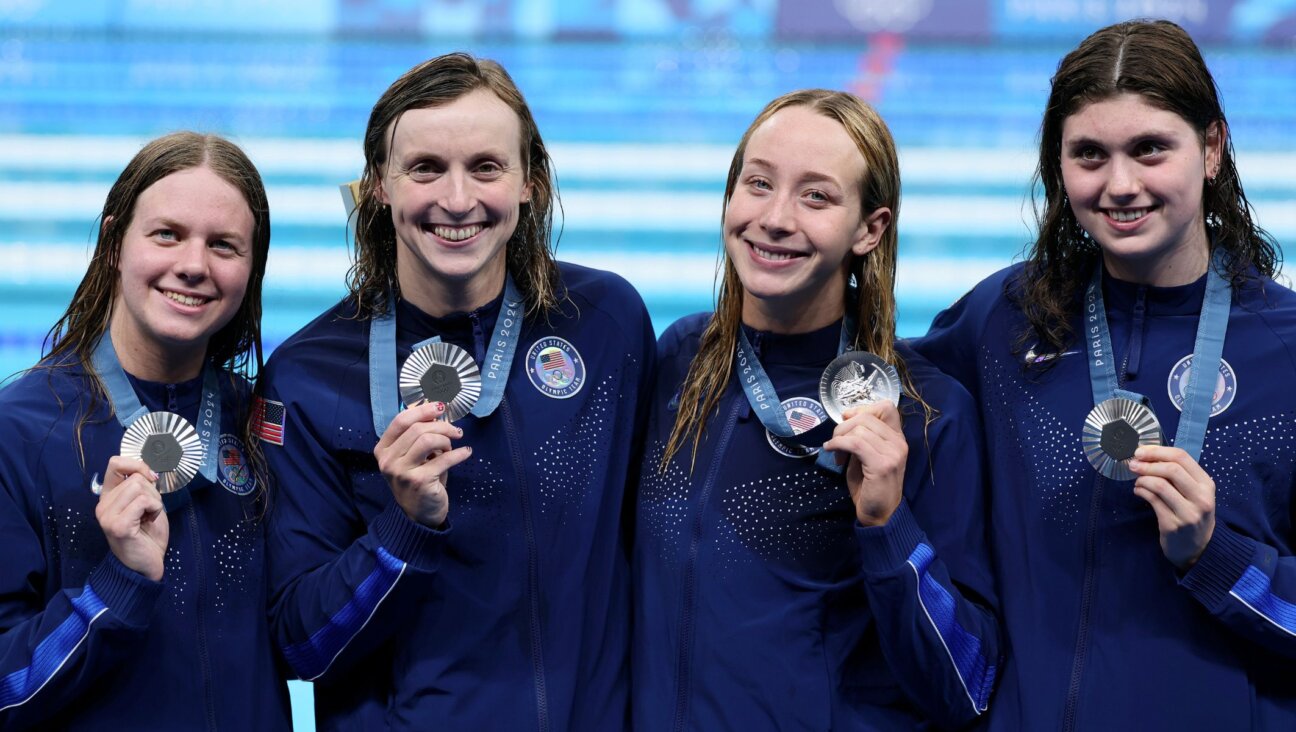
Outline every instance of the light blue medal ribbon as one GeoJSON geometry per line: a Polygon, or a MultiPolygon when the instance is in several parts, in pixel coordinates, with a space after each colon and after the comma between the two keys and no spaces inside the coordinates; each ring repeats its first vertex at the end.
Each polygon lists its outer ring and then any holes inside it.
{"type": "MultiPolygon", "coordinates": [[[[503,300],[497,319],[493,338],[488,347],[485,364],[478,364],[482,377],[482,392],[470,413],[479,418],[491,415],[502,400],[521,332],[524,308],[524,302],[511,275],[506,275],[503,300]]],[[[399,373],[396,364],[396,331],[394,299],[389,295],[385,312],[373,318],[370,325],[369,372],[370,401],[375,433],[380,438],[401,409],[397,384],[399,373]]],[[[413,350],[441,340],[439,335],[415,343],[413,350]]]]}
{"type": "MultiPolygon", "coordinates": [[[[834,424],[830,419],[805,432],[798,434],[791,428],[777,393],[740,325],[738,349],[736,355],[737,375],[750,406],[764,427],[775,436],[804,446],[821,445],[830,438],[834,424]]],[[[849,350],[856,330],[854,319],[848,314],[843,320],[837,353],[839,355],[849,350]]],[[[836,473],[842,473],[844,466],[837,464],[835,459],[829,451],[820,449],[815,463],[820,467],[836,473]]]]}
{"type": "MultiPolygon", "coordinates": [[[[1184,450],[1196,460],[1200,458],[1207,422],[1211,414],[1231,302],[1232,286],[1219,272],[1224,268],[1224,254],[1218,249],[1208,269],[1205,293],[1197,330],[1183,408],[1173,445],[1184,450]]],[[[1130,399],[1146,406],[1148,401],[1143,395],[1120,388],[1116,372],[1102,289],[1103,263],[1099,261],[1086,291],[1083,322],[1093,400],[1096,405],[1113,397],[1130,399]]]]}
{"type": "MultiPolygon", "coordinates": [[[[138,419],[149,412],[141,403],[121,365],[109,334],[104,332],[92,355],[91,364],[104,386],[116,417],[123,428],[127,428],[138,419]]],[[[216,482],[216,452],[214,445],[221,418],[221,401],[216,367],[206,363],[203,373],[203,390],[197,430],[203,450],[200,473],[209,482],[216,482]]],[[[188,491],[179,491],[164,496],[164,502],[172,497],[188,491]]],[[[167,505],[170,511],[175,506],[167,505]]]]}

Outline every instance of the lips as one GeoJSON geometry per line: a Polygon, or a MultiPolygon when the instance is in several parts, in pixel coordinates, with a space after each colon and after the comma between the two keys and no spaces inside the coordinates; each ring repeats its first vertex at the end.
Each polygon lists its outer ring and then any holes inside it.
{"type": "Polygon", "coordinates": [[[487,228],[482,224],[475,224],[460,226],[441,225],[433,224],[422,227],[439,238],[452,242],[462,242],[475,236],[487,228]]]}
{"type": "Polygon", "coordinates": [[[750,249],[754,254],[756,258],[770,262],[782,262],[807,256],[803,253],[784,250],[769,249],[748,241],[747,243],[750,249]]]}
{"type": "Polygon", "coordinates": [[[171,290],[161,290],[162,294],[169,299],[182,305],[189,307],[197,307],[205,304],[214,299],[209,297],[187,294],[171,290]]]}
{"type": "Polygon", "coordinates": [[[1103,214],[1113,221],[1117,223],[1125,224],[1137,222],[1149,214],[1154,209],[1151,207],[1144,207],[1142,208],[1116,209],[1102,209],[1103,214]]]}

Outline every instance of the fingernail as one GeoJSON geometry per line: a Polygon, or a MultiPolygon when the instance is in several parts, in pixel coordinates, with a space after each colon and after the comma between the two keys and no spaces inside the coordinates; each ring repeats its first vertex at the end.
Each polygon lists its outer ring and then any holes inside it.
{"type": "Polygon", "coordinates": [[[444,410],[446,406],[444,402],[438,402],[440,401],[434,403],[434,409],[439,412],[444,410]]]}
{"type": "Polygon", "coordinates": [[[1135,450],[1134,457],[1136,459],[1140,459],[1146,456],[1147,449],[1143,447],[1140,447],[1135,450]]]}
{"type": "Polygon", "coordinates": [[[471,446],[467,446],[466,448],[468,456],[472,454],[472,448],[471,446]]]}
{"type": "Polygon", "coordinates": [[[456,435],[460,437],[464,436],[463,435],[463,431],[462,428],[456,428],[456,435]]]}
{"type": "Polygon", "coordinates": [[[150,474],[152,478],[152,479],[155,483],[159,478],[160,477],[158,473],[154,471],[150,470],[150,474]]]}

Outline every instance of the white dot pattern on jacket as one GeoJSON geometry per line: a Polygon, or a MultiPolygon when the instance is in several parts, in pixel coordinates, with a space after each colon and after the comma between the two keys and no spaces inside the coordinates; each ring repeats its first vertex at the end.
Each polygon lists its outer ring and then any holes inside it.
{"type": "Polygon", "coordinates": [[[765,560],[789,560],[816,565],[830,566],[836,563],[834,556],[849,556],[853,539],[853,506],[842,478],[827,473],[808,462],[804,464],[792,464],[791,470],[726,487],[719,499],[726,520],[733,529],[735,542],[721,543],[717,547],[725,563],[751,561],[757,556],[765,560]]]}
{"type": "Polygon", "coordinates": [[[653,538],[659,546],[661,560],[673,561],[679,549],[683,534],[684,522],[687,515],[687,498],[689,490],[688,472],[680,464],[680,458],[688,462],[691,454],[691,443],[686,444],[668,464],[664,472],[659,470],[660,463],[665,451],[665,443],[654,440],[644,456],[639,478],[639,522],[647,534],[653,538]]]}
{"type": "Polygon", "coordinates": [[[563,521],[582,516],[584,503],[596,481],[596,468],[609,449],[612,426],[609,421],[618,396],[615,390],[620,381],[619,374],[614,373],[607,376],[597,385],[574,417],[553,434],[531,454],[538,467],[542,480],[539,490],[541,498],[538,507],[541,515],[560,511],[563,521]]]}
{"type": "MultiPolygon", "coordinates": [[[[1031,477],[1031,484],[1038,493],[1043,519],[1067,535],[1080,529],[1076,519],[1084,505],[1082,496],[1087,495],[1092,484],[1093,471],[1083,454],[1078,426],[1066,424],[1055,416],[1031,394],[1021,392],[1018,375],[1006,373],[1007,369],[1021,369],[1016,363],[1003,363],[983,346],[981,353],[983,372],[991,403],[1010,405],[1010,410],[992,410],[996,423],[989,428],[992,449],[1021,457],[1031,477]]],[[[1088,388],[1086,383],[1077,388],[1088,388]]]]}

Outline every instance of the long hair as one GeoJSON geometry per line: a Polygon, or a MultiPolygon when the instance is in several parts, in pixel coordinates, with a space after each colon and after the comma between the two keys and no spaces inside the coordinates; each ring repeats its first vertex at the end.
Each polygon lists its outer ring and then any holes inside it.
{"type": "MultiPolygon", "coordinates": [[[[897,366],[907,391],[920,401],[930,419],[931,409],[918,395],[903,361],[895,349],[895,307],[894,284],[898,246],[897,225],[900,203],[900,175],[895,143],[885,123],[872,107],[852,94],[820,89],[807,89],[789,93],[769,102],[745,131],[731,161],[723,201],[726,210],[744,166],[745,151],[753,132],[776,113],[788,107],[804,106],[842,125],[866,162],[866,174],[859,183],[862,218],[881,207],[890,208],[892,217],[877,246],[864,256],[850,255],[847,278],[857,285],[856,305],[859,328],[850,347],[868,351],[897,366]]],[[[695,459],[708,417],[716,408],[733,372],[733,363],[740,331],[744,289],[725,247],[721,247],[723,277],[715,313],[701,336],[700,345],[682,385],[676,419],[661,462],[664,468],[687,440],[693,439],[692,455],[695,459]]],[[[844,307],[852,302],[849,286],[844,307]]]]}
{"type": "Polygon", "coordinates": [[[380,200],[378,194],[396,125],[405,111],[446,105],[478,89],[489,90],[515,112],[520,122],[522,159],[531,188],[530,202],[522,203],[517,227],[506,245],[506,265],[527,304],[527,315],[555,308],[562,297],[558,272],[551,242],[553,202],[558,198],[551,160],[526,101],[504,68],[494,61],[474,58],[466,53],[451,53],[423,62],[403,74],[382,95],[372,109],[363,141],[365,165],[355,212],[355,262],[348,275],[348,290],[356,302],[358,318],[369,318],[386,311],[388,291],[399,296],[395,232],[391,212],[380,200]]]}
{"type": "Polygon", "coordinates": [[[1181,27],[1168,21],[1135,20],[1108,26],[1092,34],[1062,59],[1055,73],[1041,127],[1039,160],[1036,172],[1036,208],[1038,236],[1027,255],[1025,273],[1010,294],[1024,311],[1029,327],[1019,337],[1018,348],[1025,348],[1033,338],[1058,353],[1070,345],[1075,336],[1069,322],[1080,292],[1100,258],[1100,250],[1079,225],[1067,197],[1061,171],[1062,131],[1066,119],[1086,105],[1127,93],[1137,94],[1150,105],[1175,113],[1193,127],[1203,145],[1210,127],[1218,124],[1221,147],[1219,171],[1203,188],[1202,207],[1213,244],[1229,252],[1227,277],[1238,287],[1253,268],[1260,276],[1273,276],[1280,256],[1276,241],[1255,223],[1236,170],[1232,142],[1215,82],[1195,43],[1181,27]]]}
{"type": "MultiPolygon", "coordinates": [[[[162,136],[146,144],[130,161],[110,189],[101,212],[99,232],[91,262],[68,307],[46,336],[47,353],[42,357],[40,367],[52,369],[78,365],[91,377],[76,431],[79,453],[82,427],[98,405],[107,399],[105,388],[91,367],[92,354],[100,339],[106,335],[120,283],[119,264],[123,242],[133,218],[136,204],[142,192],[170,174],[205,166],[240,191],[253,216],[252,265],[243,301],[232,319],[209,339],[205,361],[250,381],[261,368],[263,358],[260,325],[262,306],[261,294],[270,240],[269,204],[259,172],[238,146],[220,136],[183,131],[162,136]]],[[[247,413],[250,406],[245,399],[239,422],[243,427],[243,441],[254,469],[262,463],[257,441],[251,434],[247,413]]]]}

